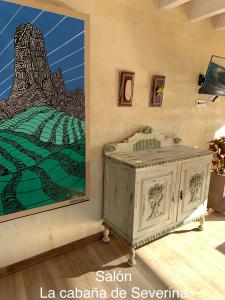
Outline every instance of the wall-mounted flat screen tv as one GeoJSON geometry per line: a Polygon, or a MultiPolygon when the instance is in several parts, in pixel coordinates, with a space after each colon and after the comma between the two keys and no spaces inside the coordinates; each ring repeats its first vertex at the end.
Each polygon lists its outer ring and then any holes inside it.
{"type": "Polygon", "coordinates": [[[201,94],[205,94],[219,96],[225,96],[225,58],[213,55],[211,58],[205,78],[201,87],[199,90],[200,95],[201,94]]]}

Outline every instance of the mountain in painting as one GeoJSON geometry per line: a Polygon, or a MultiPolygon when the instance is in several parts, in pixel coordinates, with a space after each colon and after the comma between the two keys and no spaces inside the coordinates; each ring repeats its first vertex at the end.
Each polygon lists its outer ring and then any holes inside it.
{"type": "Polygon", "coordinates": [[[59,68],[53,75],[51,72],[48,63],[44,40],[42,32],[35,26],[29,23],[21,25],[17,28],[14,39],[15,54],[14,81],[9,98],[5,100],[0,101],[0,119],[6,119],[13,116],[19,112],[23,111],[32,106],[48,106],[83,119],[84,119],[85,106],[84,93],[80,88],[77,88],[73,91],[68,91],[63,80],[62,72],[59,68]]]}

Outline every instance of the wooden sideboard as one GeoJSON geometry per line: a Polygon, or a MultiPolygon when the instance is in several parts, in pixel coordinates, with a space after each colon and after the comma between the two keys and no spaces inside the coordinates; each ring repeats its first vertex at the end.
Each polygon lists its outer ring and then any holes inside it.
{"type": "Polygon", "coordinates": [[[200,220],[199,230],[203,229],[204,216],[206,212],[212,155],[210,152],[184,146],[180,144],[181,140],[178,138],[169,138],[153,130],[149,125],[141,128],[136,134],[120,143],[114,144],[106,144],[105,150],[104,189],[104,209],[103,224],[105,228],[103,242],[109,242],[109,230],[128,244],[130,250],[128,262],[131,267],[135,264],[135,250],[185,223],[196,220],[200,220]]]}

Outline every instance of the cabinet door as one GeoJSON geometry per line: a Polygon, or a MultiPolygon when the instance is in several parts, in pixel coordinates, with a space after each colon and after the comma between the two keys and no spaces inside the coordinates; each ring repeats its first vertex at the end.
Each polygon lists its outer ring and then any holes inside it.
{"type": "Polygon", "coordinates": [[[202,205],[205,206],[207,201],[209,180],[210,174],[211,160],[207,159],[205,160],[195,161],[183,163],[181,167],[181,176],[179,196],[178,216],[178,220],[191,215],[195,210],[202,205]]]}
{"type": "Polygon", "coordinates": [[[138,232],[151,228],[156,229],[164,226],[173,222],[175,204],[176,194],[175,188],[177,173],[177,165],[172,165],[170,166],[158,166],[155,170],[155,168],[144,171],[138,175],[137,194],[138,192],[137,203],[137,222],[136,227],[138,232]]]}

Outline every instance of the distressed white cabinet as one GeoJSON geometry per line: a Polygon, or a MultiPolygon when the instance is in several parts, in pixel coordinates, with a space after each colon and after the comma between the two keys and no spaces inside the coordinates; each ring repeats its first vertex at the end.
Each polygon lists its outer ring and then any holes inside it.
{"type": "Polygon", "coordinates": [[[135,249],[165,234],[179,226],[185,223],[200,219],[200,224],[199,229],[203,230],[203,223],[206,211],[212,155],[210,152],[184,146],[180,144],[181,140],[178,138],[168,138],[158,133],[148,126],[139,129],[141,130],[128,139],[116,144],[109,144],[105,146],[104,194],[104,211],[103,224],[105,227],[103,241],[110,242],[108,235],[110,230],[128,244],[130,249],[130,253],[128,261],[129,265],[135,265],[135,249]]]}

